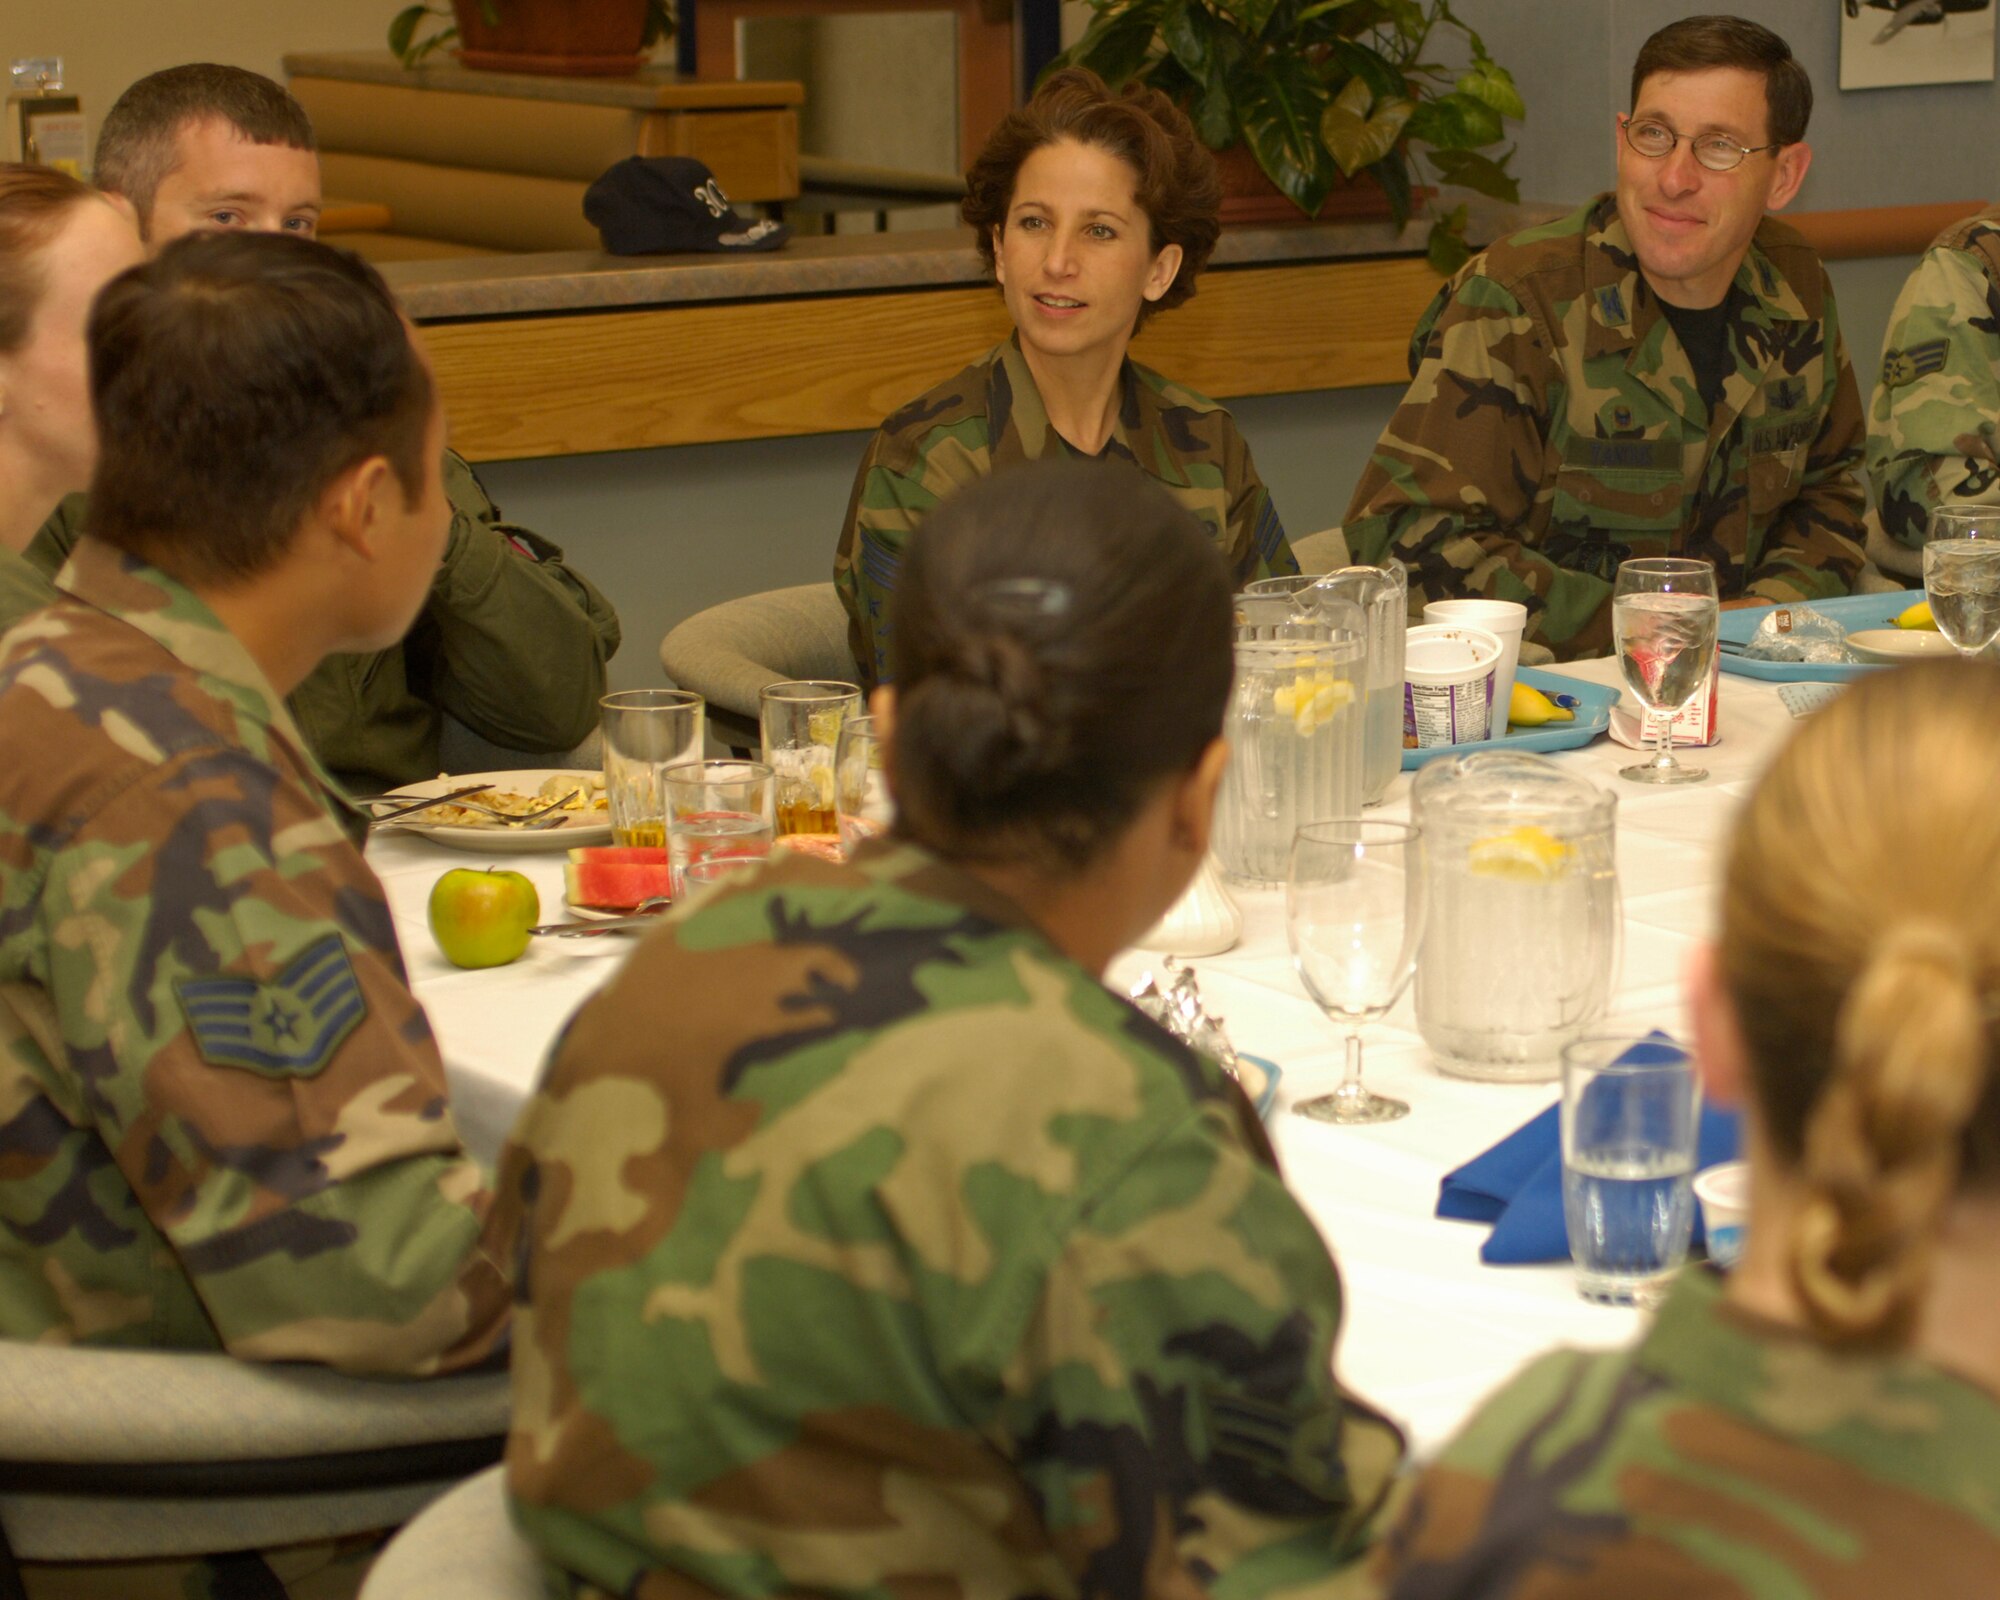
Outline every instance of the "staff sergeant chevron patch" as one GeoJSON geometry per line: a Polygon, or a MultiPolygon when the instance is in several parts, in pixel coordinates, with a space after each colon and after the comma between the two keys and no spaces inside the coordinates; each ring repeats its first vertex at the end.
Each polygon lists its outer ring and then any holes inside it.
{"type": "Polygon", "coordinates": [[[195,978],[176,981],[175,991],[202,1057],[212,1065],[245,1069],[272,1077],[313,1077],[325,1068],[340,1044],[366,1016],[366,1001],[339,934],[330,932],[303,950],[275,979],[261,982],[244,978],[195,978]]]}

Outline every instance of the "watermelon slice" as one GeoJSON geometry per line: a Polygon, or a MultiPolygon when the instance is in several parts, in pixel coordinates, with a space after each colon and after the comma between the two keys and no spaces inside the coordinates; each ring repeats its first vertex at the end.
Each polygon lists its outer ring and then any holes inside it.
{"type": "Polygon", "coordinates": [[[670,859],[669,850],[664,846],[600,846],[571,848],[568,852],[569,862],[580,865],[592,864],[615,865],[667,865],[670,859]]]}
{"type": "Polygon", "coordinates": [[[565,866],[566,899],[572,905],[611,910],[630,910],[646,899],[671,896],[671,870],[665,862],[630,862],[572,861],[565,866]]]}
{"type": "Polygon", "coordinates": [[[837,864],[844,862],[845,854],[838,836],[834,834],[813,833],[788,835],[777,840],[775,848],[788,850],[801,854],[813,856],[837,864]]]}

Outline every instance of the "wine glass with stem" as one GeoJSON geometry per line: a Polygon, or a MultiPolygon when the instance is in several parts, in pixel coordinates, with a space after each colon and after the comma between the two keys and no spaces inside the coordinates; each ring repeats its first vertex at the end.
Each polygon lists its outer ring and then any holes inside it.
{"type": "Polygon", "coordinates": [[[1621,778],[1642,783],[1679,784],[1705,780],[1707,769],[1681,765],[1671,752],[1673,718],[1701,692],[1715,654],[1719,611],[1715,569],[1709,560],[1665,557],[1626,560],[1616,569],[1612,618],[1614,640],[1624,679],[1648,711],[1655,713],[1655,749],[1651,760],[1620,769],[1621,778]]]}
{"type": "Polygon", "coordinates": [[[1394,1120],[1410,1111],[1407,1102],[1374,1094],[1362,1084],[1362,1026],[1385,1015],[1413,978],[1426,912],[1420,830],[1412,824],[1378,820],[1342,819],[1308,823],[1299,828],[1292,846],[1286,888],[1287,931],[1295,966],[1309,995],[1329,1017],[1347,1027],[1345,1075],[1337,1091],[1298,1104],[1294,1111],[1309,1118],[1341,1124],[1365,1124],[1394,1120]]]}
{"type": "Polygon", "coordinates": [[[1970,658],[1982,652],[2000,632],[2000,507],[1959,505],[1940,507],[1931,514],[1923,554],[1924,586],[1937,629],[1963,657],[1970,658]]]}

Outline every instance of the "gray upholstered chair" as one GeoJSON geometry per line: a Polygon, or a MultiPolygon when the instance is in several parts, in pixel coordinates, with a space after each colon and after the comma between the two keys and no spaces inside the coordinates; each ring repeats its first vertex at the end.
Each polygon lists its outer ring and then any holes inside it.
{"type": "Polygon", "coordinates": [[[1342,526],[1336,526],[1292,540],[1291,547],[1303,574],[1323,574],[1349,564],[1348,548],[1342,526]]]}
{"type": "Polygon", "coordinates": [[[805,679],[855,680],[857,667],[848,644],[848,618],[831,581],[773,590],[722,603],[685,619],[666,634],[660,646],[660,659],[671,683],[705,696],[710,731],[733,748],[753,751],[760,745],[759,698],[762,689],[775,682],[805,679]]]}
{"type": "Polygon", "coordinates": [[[358,1600],[543,1600],[546,1593],[536,1552],[511,1523],[504,1491],[504,1467],[496,1466],[462,1483],[435,1501],[392,1539],[368,1573],[358,1600]]]}
{"type": "Polygon", "coordinates": [[[510,1414],[505,1372],[413,1381],[353,1379],[316,1366],[258,1364],[219,1354],[82,1349],[0,1340],[0,1598],[15,1600],[22,1592],[15,1561],[74,1561],[164,1558],[310,1541],[398,1526],[449,1486],[500,1458],[510,1414]]]}

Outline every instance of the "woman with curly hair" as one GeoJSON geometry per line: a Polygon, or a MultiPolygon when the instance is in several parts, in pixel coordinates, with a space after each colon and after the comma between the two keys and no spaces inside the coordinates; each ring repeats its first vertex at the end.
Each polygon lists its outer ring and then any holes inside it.
{"type": "Polygon", "coordinates": [[[1213,161],[1182,112],[1157,91],[1134,87],[1116,95],[1087,69],[1069,69],[1051,76],[1028,104],[1002,122],[970,170],[963,211],[1015,324],[1012,338],[897,411],[878,429],[861,462],[836,558],[835,578],[851,620],[850,635],[860,673],[871,684],[887,676],[889,602],[909,535],[948,494],[1006,464],[1049,457],[1114,458],[1136,465],[1198,517],[1222,551],[1235,584],[1298,570],[1277,515],[1229,413],[1205,397],[1128,359],[1130,341],[1149,316],[1188,300],[1219,235],[1220,188],[1213,161]]]}

